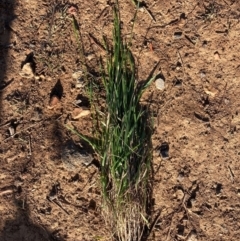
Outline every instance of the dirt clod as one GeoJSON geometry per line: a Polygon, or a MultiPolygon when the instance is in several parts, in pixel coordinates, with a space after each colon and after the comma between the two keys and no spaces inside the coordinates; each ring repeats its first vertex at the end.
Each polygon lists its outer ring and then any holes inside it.
{"type": "Polygon", "coordinates": [[[86,165],[84,166],[89,166],[91,163],[93,159],[92,155],[87,152],[84,148],[81,148],[77,145],[71,140],[68,140],[63,147],[61,156],[62,160],[62,161],[66,166],[69,169],[79,168],[81,165],[82,164],[86,165]]]}

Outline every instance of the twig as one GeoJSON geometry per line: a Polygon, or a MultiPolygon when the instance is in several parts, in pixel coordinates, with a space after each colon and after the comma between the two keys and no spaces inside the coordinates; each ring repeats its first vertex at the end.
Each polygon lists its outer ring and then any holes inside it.
{"type": "Polygon", "coordinates": [[[156,22],[156,20],[152,14],[148,9],[148,7],[147,9],[144,5],[143,8],[154,22],[156,22]]]}
{"type": "Polygon", "coordinates": [[[33,155],[32,154],[32,147],[31,140],[31,136],[29,134],[29,156],[33,155]]]}
{"type": "Polygon", "coordinates": [[[2,196],[7,194],[11,194],[15,191],[11,189],[7,189],[9,190],[5,190],[0,192],[0,196],[2,196]]]}
{"type": "Polygon", "coordinates": [[[228,164],[228,168],[230,175],[232,183],[234,183],[234,175],[232,171],[230,166],[228,164]]]}
{"type": "Polygon", "coordinates": [[[47,41],[48,45],[50,43],[50,39],[52,34],[52,29],[54,21],[56,9],[56,5],[54,5],[52,9],[52,15],[49,27],[49,31],[47,41]]]}
{"type": "Polygon", "coordinates": [[[41,121],[45,121],[43,120],[42,120],[38,122],[32,125],[31,125],[28,127],[18,132],[17,132],[14,134],[4,139],[3,141],[7,141],[8,139],[12,138],[18,134],[20,134],[20,133],[29,129],[35,126],[41,122],[41,121]]]}
{"type": "Polygon", "coordinates": [[[154,220],[149,229],[148,233],[148,237],[149,237],[152,231],[155,227],[159,220],[161,216],[160,217],[162,210],[163,209],[160,209],[157,214],[154,220]]]}
{"type": "Polygon", "coordinates": [[[9,121],[8,121],[0,125],[0,127],[2,127],[7,126],[11,124],[11,120],[9,121]]]}
{"type": "Polygon", "coordinates": [[[170,236],[171,229],[173,221],[174,213],[173,216],[172,216],[170,225],[167,236],[166,241],[168,241],[170,236]]]}
{"type": "Polygon", "coordinates": [[[180,51],[178,49],[178,54],[181,61],[183,68],[183,72],[185,77],[185,69],[182,57],[181,56],[180,51]]]}
{"type": "Polygon", "coordinates": [[[65,213],[69,215],[69,212],[65,209],[64,209],[60,203],[61,202],[56,201],[59,199],[57,197],[53,199],[52,199],[49,197],[47,197],[47,200],[53,203],[62,209],[65,213]]]}
{"type": "Polygon", "coordinates": [[[136,0],[132,0],[133,3],[137,9],[142,9],[147,12],[147,13],[151,19],[155,22],[156,22],[156,20],[154,16],[153,15],[150,10],[149,11],[145,4],[142,4],[140,1],[136,0]]]}

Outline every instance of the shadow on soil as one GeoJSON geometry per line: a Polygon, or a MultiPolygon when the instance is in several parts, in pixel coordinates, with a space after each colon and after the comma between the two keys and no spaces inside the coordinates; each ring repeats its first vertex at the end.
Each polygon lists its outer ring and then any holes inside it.
{"type": "Polygon", "coordinates": [[[6,220],[3,229],[0,234],[0,240],[3,241],[15,241],[19,240],[26,241],[63,241],[65,240],[60,237],[59,238],[57,231],[51,232],[46,229],[46,228],[39,225],[35,224],[32,223],[29,217],[29,214],[28,207],[25,206],[23,210],[23,206],[25,204],[18,202],[20,201],[15,200],[15,203],[18,208],[17,215],[16,213],[16,218],[12,220],[6,220]]]}
{"type": "MultiPolygon", "coordinates": [[[[19,204],[15,199],[15,204],[18,209],[16,214],[16,218],[11,220],[4,220],[5,222],[4,226],[0,229],[0,241],[15,241],[19,240],[26,241],[65,241],[55,232],[50,232],[45,228],[39,225],[32,223],[29,217],[29,213],[26,206],[24,210],[19,207],[23,204],[19,204]]],[[[7,79],[6,75],[7,71],[8,55],[9,49],[15,44],[10,41],[11,30],[10,24],[16,17],[14,14],[15,0],[1,0],[0,3],[0,126],[2,123],[2,115],[1,117],[2,109],[2,95],[5,89],[13,80],[7,79]]],[[[6,198],[3,200],[7,202],[6,198]]]]}
{"type": "Polygon", "coordinates": [[[9,43],[10,35],[10,29],[8,29],[8,26],[10,22],[14,19],[14,0],[9,1],[5,0],[4,2],[4,0],[0,2],[0,125],[2,121],[1,115],[2,105],[2,94],[7,84],[7,80],[5,79],[5,75],[7,67],[7,64],[8,50],[10,47],[10,41],[9,43]]]}

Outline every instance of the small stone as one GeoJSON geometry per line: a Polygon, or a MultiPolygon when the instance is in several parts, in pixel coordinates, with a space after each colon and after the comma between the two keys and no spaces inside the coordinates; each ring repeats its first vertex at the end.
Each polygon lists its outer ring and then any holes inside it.
{"type": "Polygon", "coordinates": [[[61,154],[61,158],[64,164],[70,169],[74,169],[80,166],[80,164],[85,164],[83,165],[88,166],[92,163],[93,159],[93,156],[84,149],[77,145],[71,140],[69,140],[64,144],[63,149],[61,154]]]}
{"type": "Polygon", "coordinates": [[[214,54],[215,61],[216,60],[217,60],[221,59],[220,54],[216,51],[214,54]]]}
{"type": "Polygon", "coordinates": [[[34,76],[33,69],[31,63],[26,63],[22,68],[21,72],[19,73],[21,77],[26,78],[33,78],[34,76]]]}
{"type": "Polygon", "coordinates": [[[29,44],[29,48],[33,49],[34,47],[35,49],[35,45],[33,44],[29,44]]]}
{"type": "Polygon", "coordinates": [[[210,88],[204,87],[204,90],[206,94],[210,96],[215,97],[215,96],[217,93],[216,89],[215,91],[213,90],[208,89],[210,88]]]}
{"type": "Polygon", "coordinates": [[[8,128],[10,136],[13,136],[15,133],[15,128],[11,126],[8,128]]]}
{"type": "Polygon", "coordinates": [[[78,79],[82,77],[83,76],[83,72],[79,70],[80,71],[77,71],[72,74],[72,78],[77,80],[78,79]]]}
{"type": "Polygon", "coordinates": [[[57,194],[51,194],[53,195],[49,195],[48,197],[50,201],[53,201],[57,199],[57,194]]]}
{"type": "Polygon", "coordinates": [[[206,76],[205,72],[201,71],[200,73],[200,77],[203,78],[207,77],[206,76]]]}
{"type": "Polygon", "coordinates": [[[20,179],[18,179],[14,181],[14,186],[19,187],[23,184],[23,181],[20,179]]]}
{"type": "Polygon", "coordinates": [[[184,196],[184,195],[183,191],[180,189],[178,189],[175,194],[176,194],[177,201],[178,200],[182,200],[184,196]]]}
{"type": "Polygon", "coordinates": [[[48,109],[49,107],[49,109],[53,109],[60,101],[59,97],[58,97],[55,95],[53,95],[50,100],[49,103],[48,109]]]}
{"type": "Polygon", "coordinates": [[[79,89],[79,88],[83,88],[85,85],[82,78],[81,79],[77,79],[76,82],[76,83],[75,87],[79,89]]]}
{"type": "Polygon", "coordinates": [[[42,73],[40,76],[40,79],[44,80],[45,78],[45,77],[42,73]]]}
{"type": "Polygon", "coordinates": [[[193,231],[191,231],[187,237],[186,241],[198,241],[197,234],[193,231]]]}
{"type": "Polygon", "coordinates": [[[181,182],[183,181],[184,177],[184,173],[180,172],[177,178],[178,181],[181,182]]]}
{"type": "Polygon", "coordinates": [[[163,79],[159,78],[155,81],[156,87],[156,88],[160,90],[164,90],[165,86],[165,81],[163,79]]]}
{"type": "Polygon", "coordinates": [[[90,61],[93,59],[94,59],[95,55],[94,54],[90,54],[86,56],[87,60],[90,61]]]}
{"type": "Polygon", "coordinates": [[[76,80],[76,83],[75,87],[77,88],[81,88],[85,86],[83,79],[83,73],[80,69],[79,71],[77,71],[72,74],[72,78],[76,80]]]}
{"type": "Polygon", "coordinates": [[[85,110],[81,108],[75,108],[72,113],[72,118],[75,120],[80,119],[78,118],[84,117],[90,114],[91,113],[90,110],[85,110]]]}
{"type": "Polygon", "coordinates": [[[208,43],[205,39],[202,44],[203,47],[206,47],[208,43]]]}
{"type": "Polygon", "coordinates": [[[224,102],[227,106],[230,102],[230,100],[225,98],[224,101],[224,102]]]}
{"type": "Polygon", "coordinates": [[[82,100],[79,99],[75,101],[76,106],[77,105],[82,103],[82,100]]]}
{"type": "Polygon", "coordinates": [[[35,75],[35,80],[36,80],[40,81],[45,79],[45,76],[43,75],[37,76],[39,75],[35,75]]]}

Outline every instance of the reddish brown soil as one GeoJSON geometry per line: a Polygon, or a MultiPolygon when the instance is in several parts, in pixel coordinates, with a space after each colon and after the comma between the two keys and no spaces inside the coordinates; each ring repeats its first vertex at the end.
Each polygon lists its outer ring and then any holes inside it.
{"type": "MultiPolygon", "coordinates": [[[[149,240],[177,240],[200,241],[240,240],[240,146],[239,142],[240,124],[240,43],[239,39],[240,25],[240,2],[236,0],[214,0],[152,1],[146,0],[146,5],[154,19],[146,11],[140,11],[135,22],[132,46],[132,51],[137,61],[139,80],[145,80],[159,61],[158,69],[165,81],[165,87],[163,91],[156,89],[154,82],[143,96],[142,103],[150,105],[154,121],[153,145],[154,149],[153,208],[152,212],[154,225],[149,240]],[[165,141],[169,146],[169,158],[162,158],[159,154],[159,148],[165,141]]],[[[93,78],[99,79],[99,57],[105,58],[105,52],[97,42],[101,43],[103,34],[111,43],[112,13],[109,1],[99,0],[90,1],[38,0],[1,0],[0,5],[0,160],[1,167],[0,178],[0,241],[32,240],[36,241],[45,240],[78,241],[89,240],[110,240],[101,212],[101,201],[99,183],[99,169],[93,164],[87,167],[82,163],[72,168],[62,162],[61,156],[66,140],[73,139],[77,144],[81,140],[65,127],[68,125],[74,127],[81,133],[90,134],[92,119],[89,115],[73,121],[71,115],[76,107],[76,100],[88,96],[83,88],[77,90],[72,74],[79,70],[83,70],[82,59],[74,31],[71,16],[66,13],[72,4],[77,7],[76,20],[79,26],[86,64],[93,78]],[[26,78],[19,76],[27,56],[32,53],[34,65],[36,78],[26,78]],[[49,108],[50,95],[57,82],[61,98],[53,108],[49,108]],[[14,135],[10,137],[10,128],[14,135]],[[8,86],[3,85],[12,80],[8,86]]],[[[134,7],[131,1],[123,0],[120,5],[123,31],[126,38],[130,35],[134,11],[134,7]]],[[[87,104],[83,102],[83,107],[88,108],[87,104]]]]}

